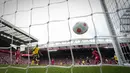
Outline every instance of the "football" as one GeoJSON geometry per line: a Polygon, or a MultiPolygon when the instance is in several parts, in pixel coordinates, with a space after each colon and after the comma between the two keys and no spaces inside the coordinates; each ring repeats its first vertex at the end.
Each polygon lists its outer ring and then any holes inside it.
{"type": "Polygon", "coordinates": [[[85,34],[83,33],[87,32],[88,28],[88,25],[84,22],[77,22],[73,27],[73,31],[77,34],[85,34]]]}

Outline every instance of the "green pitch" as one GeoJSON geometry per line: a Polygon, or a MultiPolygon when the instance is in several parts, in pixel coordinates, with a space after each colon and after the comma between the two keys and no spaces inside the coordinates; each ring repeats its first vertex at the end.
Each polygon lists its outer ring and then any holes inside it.
{"type": "MultiPolygon", "coordinates": [[[[59,67],[50,66],[49,65],[48,70],[46,69],[48,68],[43,66],[40,67],[36,66],[32,66],[28,68],[28,73],[46,73],[46,71],[48,71],[48,73],[71,73],[72,70],[73,72],[74,73],[100,73],[100,67],[98,66],[84,66],[82,67],[83,66],[77,67],[72,67],[74,68],[70,67],[71,68],[67,67],[69,68],[59,67]]],[[[130,73],[130,67],[118,66],[102,66],[102,73],[130,73]]],[[[2,65],[0,67],[0,73],[5,73],[5,71],[8,71],[6,73],[26,73],[27,69],[26,70],[25,66],[20,66],[22,67],[18,66],[14,67],[3,68],[1,67],[6,67],[2,65]]]]}

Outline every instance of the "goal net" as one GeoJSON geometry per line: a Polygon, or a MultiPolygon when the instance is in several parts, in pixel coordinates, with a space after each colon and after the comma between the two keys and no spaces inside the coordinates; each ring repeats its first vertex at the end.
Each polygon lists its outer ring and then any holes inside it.
{"type": "MultiPolygon", "coordinates": [[[[64,68],[66,69],[71,68],[71,73],[73,73],[73,69],[74,67],[99,66],[99,72],[102,73],[102,66],[107,65],[117,65],[115,66],[121,65],[119,66],[128,65],[129,67],[130,61],[130,26],[130,0],[74,0],[0,0],[0,34],[1,37],[6,37],[5,35],[1,34],[1,32],[9,33],[8,32],[10,31],[5,29],[3,25],[2,25],[4,21],[8,21],[9,23],[26,32],[29,34],[29,37],[32,36],[36,37],[38,40],[38,42],[34,42],[30,41],[26,44],[24,43],[19,45],[4,47],[4,45],[0,45],[0,64],[5,66],[7,67],[0,67],[2,69],[6,69],[5,73],[8,72],[8,71],[10,67],[22,69],[26,70],[26,73],[30,72],[29,71],[29,68],[45,68],[47,73],[49,72],[49,67],[57,67],[64,68]],[[81,21],[81,22],[85,22],[88,26],[88,30],[86,33],[79,35],[74,33],[73,31],[73,27],[76,23],[81,21]],[[35,62],[39,63],[37,67],[37,63],[33,66],[31,64],[33,60],[32,52],[34,47],[36,46],[37,43],[41,53],[39,60],[35,62]],[[20,49],[21,57],[20,55],[20,60],[17,64],[16,53],[16,48],[19,47],[20,49]],[[24,47],[21,45],[25,45],[24,47]],[[23,66],[25,67],[20,67],[23,66]]],[[[17,34],[12,34],[10,40],[11,38],[11,42],[8,44],[16,44],[12,41],[14,41],[14,36],[20,36],[17,34]]],[[[25,40],[30,40],[30,39],[20,37],[25,40]]],[[[9,30],[13,32],[13,28],[9,30]]]]}

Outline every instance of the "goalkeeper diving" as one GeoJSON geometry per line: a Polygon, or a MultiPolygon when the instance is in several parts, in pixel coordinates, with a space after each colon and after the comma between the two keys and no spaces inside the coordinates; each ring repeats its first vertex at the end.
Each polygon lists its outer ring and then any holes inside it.
{"type": "Polygon", "coordinates": [[[40,56],[41,55],[42,55],[40,51],[39,52],[40,48],[39,50],[38,45],[37,45],[33,48],[32,55],[33,59],[32,60],[31,65],[39,65],[39,64],[40,58],[39,60],[40,56]]]}

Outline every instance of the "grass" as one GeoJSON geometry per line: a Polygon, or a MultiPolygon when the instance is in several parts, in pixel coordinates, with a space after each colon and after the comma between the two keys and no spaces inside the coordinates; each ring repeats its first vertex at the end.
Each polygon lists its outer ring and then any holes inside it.
{"type": "Polygon", "coordinates": [[[92,66],[90,67],[74,67],[73,69],[74,73],[100,73],[100,68],[97,66],[92,66]]]}
{"type": "Polygon", "coordinates": [[[48,73],[71,73],[71,69],[69,68],[65,68],[53,67],[49,67],[48,69],[48,73]]]}
{"type": "Polygon", "coordinates": [[[26,65],[12,65],[10,66],[20,67],[24,67],[24,68],[28,66],[26,65]]]}
{"type": "MultiPolygon", "coordinates": [[[[116,66],[103,66],[102,69],[102,73],[130,73],[130,67],[116,66]]],[[[89,67],[76,67],[73,69],[74,73],[100,73],[100,67],[96,66],[92,67],[93,66],[89,67]]]]}
{"type": "Polygon", "coordinates": [[[126,67],[120,66],[116,67],[118,66],[103,66],[102,71],[103,69],[103,73],[130,73],[130,67],[126,67]]]}
{"type": "Polygon", "coordinates": [[[45,73],[46,71],[46,69],[44,68],[29,68],[28,71],[28,73],[45,73]]]}
{"type": "Polygon", "coordinates": [[[26,69],[20,69],[12,68],[8,68],[8,69],[7,73],[26,73],[26,69]]]}
{"type": "Polygon", "coordinates": [[[0,73],[5,73],[6,69],[0,69],[0,73]]]}
{"type": "MultiPolygon", "coordinates": [[[[48,73],[71,73],[71,70],[73,70],[73,73],[100,73],[100,67],[98,66],[82,66],[78,67],[68,68],[55,67],[49,66],[48,69],[48,73]]],[[[103,66],[102,69],[102,73],[130,73],[130,67],[120,66],[103,66]]],[[[28,73],[46,73],[46,71],[47,69],[43,67],[38,67],[40,68],[30,68],[28,69],[28,73]]],[[[8,68],[8,72],[6,73],[26,73],[26,69],[22,69],[12,68],[8,68]]],[[[0,73],[5,73],[6,69],[4,69],[0,68],[0,73]]],[[[2,67],[1,65],[0,67],[2,67]]]]}
{"type": "Polygon", "coordinates": [[[10,65],[0,64],[0,67],[6,67],[10,65]]]}

